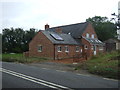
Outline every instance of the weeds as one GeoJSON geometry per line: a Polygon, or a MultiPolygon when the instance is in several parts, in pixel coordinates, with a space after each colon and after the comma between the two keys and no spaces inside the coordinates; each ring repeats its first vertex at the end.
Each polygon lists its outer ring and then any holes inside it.
{"type": "Polygon", "coordinates": [[[27,63],[38,62],[48,60],[48,58],[43,57],[45,58],[41,57],[25,57],[21,54],[3,54],[2,57],[2,61],[11,62],[16,62],[23,63],[27,63]]]}
{"type": "Polygon", "coordinates": [[[81,64],[80,63],[78,67],[77,65],[77,70],[79,66],[79,69],[84,69],[88,70],[88,72],[99,75],[110,78],[118,79],[119,77],[118,76],[118,72],[120,72],[120,70],[118,69],[120,66],[119,58],[120,54],[119,51],[115,51],[113,52],[107,53],[96,55],[98,56],[94,56],[89,60],[88,60],[85,62],[81,64]]]}

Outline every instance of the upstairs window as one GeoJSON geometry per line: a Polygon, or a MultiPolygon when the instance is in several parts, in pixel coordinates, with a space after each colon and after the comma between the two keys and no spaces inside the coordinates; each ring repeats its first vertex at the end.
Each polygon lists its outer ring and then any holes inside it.
{"type": "Polygon", "coordinates": [[[76,46],[76,52],[79,52],[79,46],[76,46]]]}
{"type": "Polygon", "coordinates": [[[58,46],[57,49],[58,52],[62,52],[62,47],[60,46],[58,46]]]}
{"type": "Polygon", "coordinates": [[[38,52],[42,52],[42,46],[40,44],[38,47],[38,52]]]}
{"type": "Polygon", "coordinates": [[[65,46],[65,52],[69,52],[69,50],[68,46],[65,46]]]}
{"type": "Polygon", "coordinates": [[[91,38],[95,39],[94,38],[94,34],[92,34],[91,38]]]}
{"type": "Polygon", "coordinates": [[[86,38],[89,38],[89,33],[86,33],[86,38]]]}

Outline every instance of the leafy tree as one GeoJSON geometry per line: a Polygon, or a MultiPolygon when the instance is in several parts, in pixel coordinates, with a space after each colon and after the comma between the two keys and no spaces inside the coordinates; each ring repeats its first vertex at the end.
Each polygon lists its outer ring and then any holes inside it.
{"type": "Polygon", "coordinates": [[[25,31],[25,34],[23,40],[24,45],[23,49],[25,49],[22,51],[28,51],[29,50],[29,46],[28,45],[33,38],[36,34],[37,33],[34,28],[30,28],[30,30],[29,31],[25,31]]]}
{"type": "Polygon", "coordinates": [[[7,52],[8,53],[12,52],[17,53],[21,53],[29,50],[27,49],[29,48],[28,45],[29,43],[35,35],[37,33],[34,28],[32,28],[29,30],[24,31],[23,29],[19,28],[14,28],[16,29],[12,28],[10,29],[6,28],[4,30],[3,28],[2,41],[2,51],[3,53],[7,52]]]}
{"type": "Polygon", "coordinates": [[[109,21],[107,17],[96,16],[91,18],[86,19],[86,21],[91,22],[97,34],[98,38],[102,41],[104,41],[111,38],[115,38],[116,34],[116,32],[117,28],[115,24],[109,21]]]}

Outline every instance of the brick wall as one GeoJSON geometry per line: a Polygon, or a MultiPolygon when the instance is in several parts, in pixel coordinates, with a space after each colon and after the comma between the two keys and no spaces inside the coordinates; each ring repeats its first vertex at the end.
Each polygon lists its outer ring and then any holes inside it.
{"type": "Polygon", "coordinates": [[[38,33],[29,44],[29,56],[33,56],[42,57],[46,57],[53,58],[54,56],[54,46],[50,40],[41,32],[38,32],[38,33]],[[38,46],[41,45],[42,47],[42,52],[38,52],[38,46]]]}
{"type": "MultiPolygon", "coordinates": [[[[82,52],[81,52],[82,46],[78,46],[79,47],[79,52],[76,52],[76,47],[77,45],[55,45],[55,59],[62,59],[62,58],[72,58],[76,56],[77,57],[77,54],[78,56],[82,56],[82,52]],[[62,47],[62,51],[60,52],[57,51],[57,47],[60,46],[62,47]],[[69,52],[65,52],[65,46],[68,46],[69,49],[69,52]]],[[[83,50],[82,51],[83,51],[83,50]]]]}
{"type": "Polygon", "coordinates": [[[79,56],[82,56],[82,51],[81,53],[82,46],[79,46],[79,52],[76,52],[76,46],[78,45],[56,45],[52,44],[52,42],[41,32],[39,32],[33,39],[29,44],[29,56],[34,57],[48,57],[52,59],[58,59],[71,58],[79,56]],[[62,47],[62,52],[58,52],[57,47],[60,46],[62,47]],[[38,46],[42,46],[42,52],[38,52],[38,46]],[[69,52],[65,52],[65,46],[68,46],[69,50],[69,52]]]}
{"type": "MultiPolygon", "coordinates": [[[[84,45],[84,50],[86,51],[84,51],[88,58],[89,57],[93,56],[93,51],[92,46],[86,39],[82,38],[82,42],[84,45]],[[88,48],[86,49],[85,50],[86,44],[88,48]]],[[[82,35],[84,37],[86,37],[87,32],[88,33],[90,38],[92,37],[92,34],[94,34],[94,38],[97,38],[96,31],[95,33],[94,29],[90,23],[89,23],[86,29],[82,35]]],[[[96,53],[100,52],[98,51],[98,47],[96,45],[96,53]]]]}
{"type": "Polygon", "coordinates": [[[89,33],[91,38],[92,34],[94,34],[94,37],[97,38],[97,35],[95,31],[94,30],[93,26],[89,23],[85,31],[82,35],[82,36],[86,37],[86,33],[89,33]]]}

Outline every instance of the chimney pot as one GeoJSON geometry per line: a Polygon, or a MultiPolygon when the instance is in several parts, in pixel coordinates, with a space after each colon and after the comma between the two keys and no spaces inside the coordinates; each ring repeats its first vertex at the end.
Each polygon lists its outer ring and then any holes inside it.
{"type": "Polygon", "coordinates": [[[49,25],[47,23],[45,26],[45,30],[49,28],[49,25]]]}

